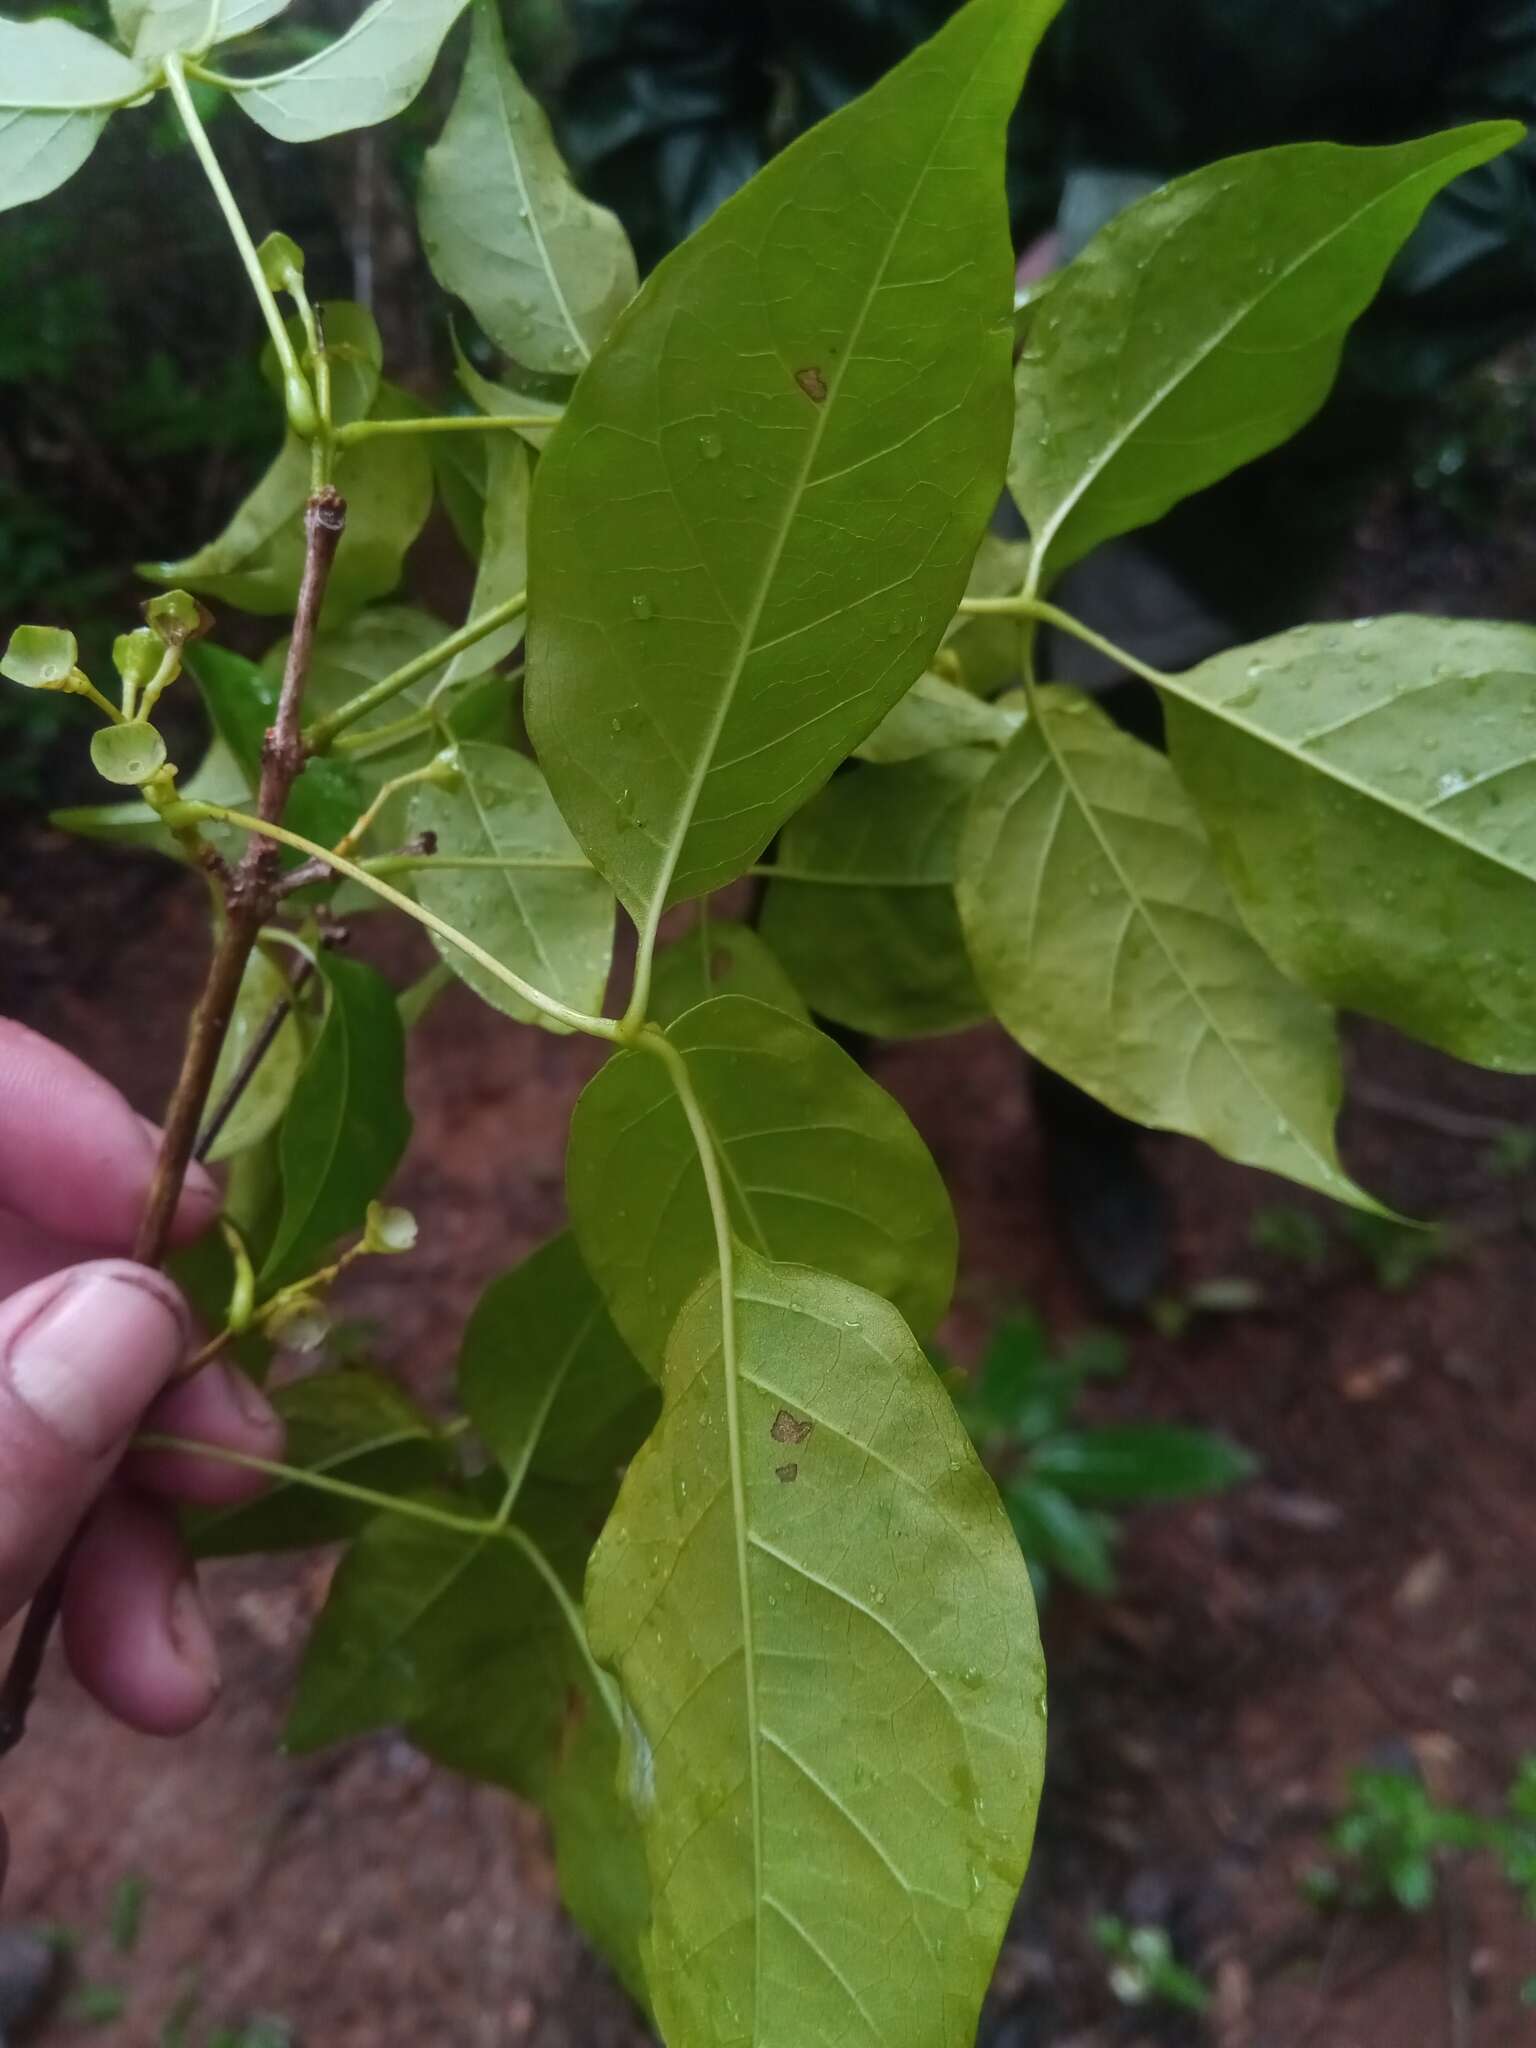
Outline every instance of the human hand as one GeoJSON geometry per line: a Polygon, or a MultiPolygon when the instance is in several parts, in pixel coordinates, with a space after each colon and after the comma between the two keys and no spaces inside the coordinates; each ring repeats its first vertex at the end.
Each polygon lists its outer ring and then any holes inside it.
{"type": "MultiPolygon", "coordinates": [[[[281,1455],[282,1424],[261,1393],[234,1368],[212,1363],[181,1384],[166,1386],[192,1347],[192,1320],[183,1296],[165,1276],[126,1259],[150,1185],[160,1135],[109,1084],[69,1054],[19,1024],[0,1019],[0,1624],[26,1605],[89,1509],[89,1519],[68,1568],[62,1612],[64,1646],[75,1674],[104,1707],[132,1727],[151,1734],[181,1733],[205,1716],[220,1690],[217,1654],[192,1569],[176,1533],[172,1503],[225,1504],[261,1490],[252,1474],[186,1454],[127,1450],[140,1427],[269,1458],[281,1455]]],[[[220,1197],[209,1174],[192,1167],[177,1211],[172,1242],[185,1244],[213,1223],[220,1197]]]]}

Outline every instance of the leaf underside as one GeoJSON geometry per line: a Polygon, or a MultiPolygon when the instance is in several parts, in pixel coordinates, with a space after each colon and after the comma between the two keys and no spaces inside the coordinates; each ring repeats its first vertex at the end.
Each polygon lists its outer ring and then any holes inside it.
{"type": "Polygon", "coordinates": [[[553,791],[577,838],[638,920],[733,878],[922,672],[952,615],[997,494],[1008,407],[1009,251],[998,137],[1055,0],[978,0],[876,87],[788,148],[660,267],[592,360],[539,467],[530,566],[528,726],[553,791]]]}
{"type": "Polygon", "coordinates": [[[1043,1759],[1044,1680],[1027,1571],[991,1484],[925,1356],[892,1308],[843,1281],[737,1249],[732,1287],[710,1278],[686,1308],[667,1349],[663,1420],[632,1464],[588,1572],[587,1609],[594,1652],[620,1675],[633,1718],[626,1741],[628,1792],[641,1824],[653,1892],[646,1976],[663,2036],[693,2048],[802,2048],[806,2042],[972,2048],[979,2007],[1028,1856],[1043,1759]]]}

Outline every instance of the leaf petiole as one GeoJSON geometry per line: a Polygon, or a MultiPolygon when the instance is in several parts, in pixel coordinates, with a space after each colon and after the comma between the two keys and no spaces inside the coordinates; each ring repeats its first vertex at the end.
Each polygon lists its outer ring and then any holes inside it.
{"type": "Polygon", "coordinates": [[[629,1035],[613,1020],[576,1011],[528,983],[457,928],[347,858],[284,827],[215,803],[185,803],[174,806],[168,821],[180,826],[211,818],[286,845],[367,888],[459,950],[517,994],[525,1002],[570,1029],[612,1042],[628,1042],[629,1035]]]}
{"type": "MultiPolygon", "coordinates": [[[[183,57],[173,51],[163,60],[166,82],[193,147],[228,226],[260,306],[284,377],[286,399],[302,393],[313,409],[313,398],[296,356],[276,299],[263,273],[258,254],[187,87],[183,57]]],[[[222,84],[235,82],[216,80],[195,66],[196,75],[222,84]]],[[[290,422],[298,427],[290,402],[290,422]]]]}
{"type": "Polygon", "coordinates": [[[310,753],[325,752],[340,733],[455,656],[522,615],[527,609],[526,589],[475,618],[442,641],[318,721],[305,733],[306,747],[310,753]]]}
{"type": "Polygon", "coordinates": [[[337,447],[347,447],[379,436],[502,430],[547,429],[558,423],[560,412],[523,416],[481,415],[473,414],[387,420],[375,419],[356,420],[338,429],[334,437],[337,447]]]}
{"type": "Polygon", "coordinates": [[[1025,594],[1015,597],[979,598],[962,599],[959,609],[963,615],[1013,617],[1046,625],[1069,634],[1145,680],[1160,686],[1173,680],[1168,674],[1141,661],[1127,650],[1091,629],[1061,608],[1025,594]]]}
{"type": "MultiPolygon", "coordinates": [[[[501,1511],[491,1518],[464,1515],[404,1496],[388,1494],[314,1470],[294,1466],[209,1443],[159,1432],[143,1432],[132,1441],[135,1449],[168,1452],[203,1458],[263,1475],[277,1482],[308,1488],[381,1512],[416,1520],[477,1539],[507,1541],[519,1550],[550,1592],[587,1666],[595,1686],[617,1728],[622,1725],[616,1686],[594,1661],[581,1613],[539,1544],[501,1511]]],[[[444,1431],[444,1435],[461,1433],[466,1424],[458,1423],[444,1431]]]]}

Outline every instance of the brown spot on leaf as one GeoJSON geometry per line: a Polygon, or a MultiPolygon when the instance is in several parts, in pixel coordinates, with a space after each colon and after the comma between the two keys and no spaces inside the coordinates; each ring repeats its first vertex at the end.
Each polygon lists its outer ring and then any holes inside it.
{"type": "Polygon", "coordinates": [[[711,951],[708,962],[708,977],[711,982],[718,982],[726,978],[732,970],[733,956],[726,947],[717,947],[711,951]]]}
{"type": "Polygon", "coordinates": [[[803,392],[814,402],[819,404],[825,401],[828,394],[828,388],[826,380],[820,369],[814,366],[809,366],[795,372],[795,380],[803,392]]]}
{"type": "Polygon", "coordinates": [[[798,1463],[790,1462],[776,1468],[776,1476],[780,1483],[786,1483],[793,1482],[798,1476],[798,1463]]]}
{"type": "Polygon", "coordinates": [[[770,1434],[777,1443],[798,1445],[804,1443],[811,1433],[813,1426],[812,1421],[799,1419],[786,1409],[780,1408],[771,1426],[770,1434]]]}

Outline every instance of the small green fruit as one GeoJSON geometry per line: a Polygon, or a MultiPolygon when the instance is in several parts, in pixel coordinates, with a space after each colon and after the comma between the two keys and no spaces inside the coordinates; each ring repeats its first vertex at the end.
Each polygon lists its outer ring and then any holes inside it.
{"type": "Polygon", "coordinates": [[[41,689],[68,690],[78,657],[78,647],[74,636],[66,630],[24,624],[13,631],[4,657],[0,661],[0,675],[24,687],[41,689]]]}
{"type": "Polygon", "coordinates": [[[264,1334],[276,1345],[291,1352],[308,1353],[320,1349],[330,1331],[330,1318],[324,1304],[312,1297],[300,1295],[277,1299],[261,1317],[264,1334]]]}
{"type": "Polygon", "coordinates": [[[258,246],[257,254],[264,280],[272,290],[289,290],[293,283],[301,282],[304,274],[304,255],[298,245],[286,234],[274,230],[258,246]]]}
{"type": "Polygon", "coordinates": [[[98,773],[112,783],[137,786],[149,781],[166,762],[166,748],[160,733],[147,722],[137,720],[100,727],[92,736],[91,756],[98,773]]]}
{"type": "Polygon", "coordinates": [[[368,1205],[363,1240],[363,1251],[375,1254],[399,1254],[411,1250],[417,1241],[418,1225],[413,1213],[406,1208],[373,1202],[368,1205]]]}
{"type": "Polygon", "coordinates": [[[284,380],[284,402],[287,419],[292,431],[303,439],[311,439],[318,430],[319,420],[313,396],[308,385],[301,376],[291,375],[284,380]]]}
{"type": "Polygon", "coordinates": [[[173,589],[145,602],[142,608],[148,627],[167,646],[180,647],[206,633],[213,624],[212,614],[185,590],[173,589]]]}
{"type": "Polygon", "coordinates": [[[144,627],[115,637],[113,648],[114,664],[122,681],[136,689],[145,687],[158,672],[163,654],[164,643],[156,632],[144,627]]]}

